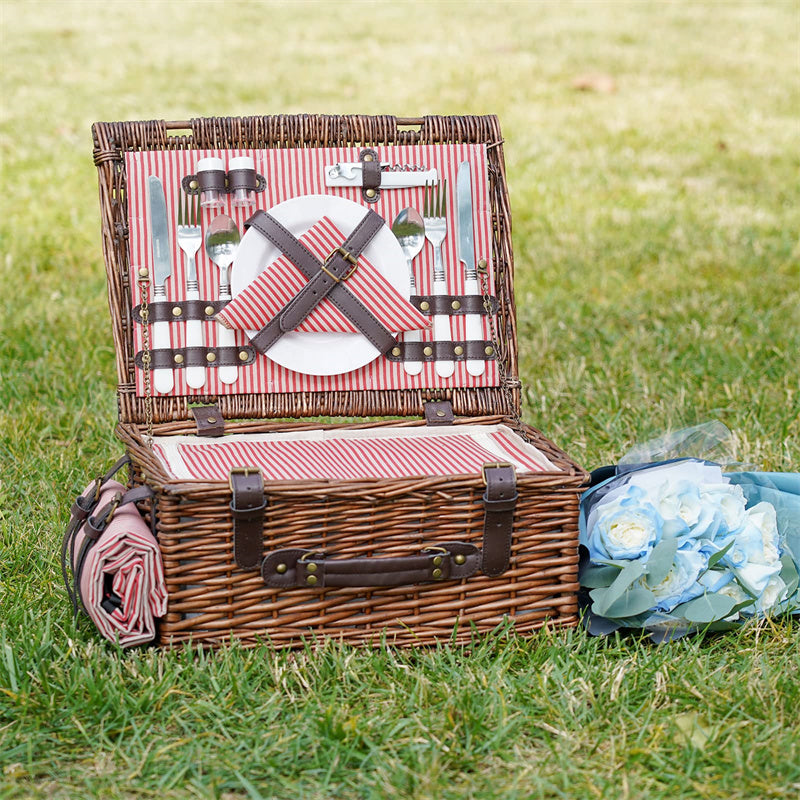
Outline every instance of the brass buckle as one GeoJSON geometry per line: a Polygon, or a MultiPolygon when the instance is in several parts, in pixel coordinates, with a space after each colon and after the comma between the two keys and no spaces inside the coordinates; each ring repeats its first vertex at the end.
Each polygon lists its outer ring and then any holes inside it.
{"type": "Polygon", "coordinates": [[[324,560],[326,557],[326,553],[323,551],[309,551],[300,556],[299,562],[305,562],[312,559],[317,560],[324,560]]]}
{"type": "Polygon", "coordinates": [[[119,506],[122,498],[122,494],[118,491],[114,496],[110,505],[109,510],[106,515],[103,521],[104,526],[107,526],[112,519],[116,510],[119,506]]]}
{"type": "Polygon", "coordinates": [[[234,490],[232,478],[233,474],[240,474],[246,477],[250,474],[261,473],[260,468],[251,466],[243,466],[239,467],[231,467],[229,474],[229,487],[232,494],[234,490]]]}
{"type": "Polygon", "coordinates": [[[358,262],[357,257],[341,246],[331,251],[320,268],[323,271],[337,283],[343,282],[349,279],[356,271],[358,267],[358,262]],[[342,256],[343,259],[351,264],[351,268],[346,275],[340,278],[333,274],[327,267],[327,266],[333,258],[337,254],[342,256]]]}
{"type": "Polygon", "coordinates": [[[486,475],[486,470],[491,468],[495,468],[508,467],[513,468],[512,464],[508,462],[494,462],[492,463],[486,463],[481,466],[481,475],[484,485],[488,485],[488,481],[486,475]]]}

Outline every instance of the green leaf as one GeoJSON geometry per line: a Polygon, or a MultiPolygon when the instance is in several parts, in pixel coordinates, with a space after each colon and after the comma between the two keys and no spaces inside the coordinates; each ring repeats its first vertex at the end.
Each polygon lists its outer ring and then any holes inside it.
{"type": "Polygon", "coordinates": [[[708,562],[708,568],[711,568],[717,564],[725,555],[734,544],[733,538],[723,549],[709,557],[708,562]]]}
{"type": "Polygon", "coordinates": [[[620,573],[621,568],[614,566],[600,566],[592,565],[581,571],[580,580],[581,585],[587,588],[604,588],[609,587],[620,573]]]}
{"type": "Polygon", "coordinates": [[[615,603],[644,572],[645,564],[639,560],[626,565],[607,589],[598,588],[591,591],[590,595],[594,601],[593,612],[601,616],[607,616],[607,609],[615,603]]]}
{"type": "Polygon", "coordinates": [[[605,615],[613,619],[623,619],[638,615],[650,610],[654,607],[656,601],[653,593],[648,589],[642,586],[633,586],[624,592],[622,596],[612,603],[606,610],[605,615]]]}
{"type": "Polygon", "coordinates": [[[784,553],[781,559],[782,566],[780,576],[787,585],[786,597],[789,598],[794,594],[800,584],[800,576],[796,565],[792,557],[788,553],[784,553]]]}
{"type": "MultiPolygon", "coordinates": [[[[720,620],[731,614],[736,604],[735,600],[729,596],[715,593],[708,593],[679,606],[681,615],[689,621],[704,624],[720,620]]],[[[678,614],[677,608],[672,613],[678,614]]]]}
{"type": "Polygon", "coordinates": [[[676,538],[672,537],[664,537],[652,551],[647,561],[647,583],[651,586],[656,586],[666,578],[673,566],[675,556],[678,546],[678,542],[676,538]]]}

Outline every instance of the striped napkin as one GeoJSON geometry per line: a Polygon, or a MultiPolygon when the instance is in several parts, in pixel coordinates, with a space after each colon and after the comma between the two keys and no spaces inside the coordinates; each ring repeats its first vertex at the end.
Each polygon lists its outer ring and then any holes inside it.
{"type": "MultiPolygon", "coordinates": [[[[216,317],[225,327],[247,330],[261,330],[306,285],[307,279],[287,257],[282,255],[231,301],[216,317]]],[[[428,329],[431,321],[399,294],[380,272],[362,255],[358,260],[358,267],[343,285],[391,332],[428,329]]],[[[326,297],[296,330],[306,332],[342,332],[357,333],[359,329],[326,297]]],[[[335,248],[340,246],[346,238],[328,217],[324,217],[298,239],[322,263],[335,248]]]]}
{"type": "MultiPolygon", "coordinates": [[[[166,614],[167,592],[159,547],[134,504],[130,503],[119,507],[98,540],[89,548],[80,572],[79,587],[81,600],[88,614],[104,637],[126,648],[152,641],[156,634],[156,619],[166,614]]],[[[101,493],[97,508],[101,509],[109,503],[117,492],[124,493],[126,488],[116,481],[107,481],[101,493]]],[[[82,528],[77,534],[74,547],[75,558],[81,552],[85,534],[82,528]]],[[[93,483],[86,492],[95,490],[93,483]]]]}

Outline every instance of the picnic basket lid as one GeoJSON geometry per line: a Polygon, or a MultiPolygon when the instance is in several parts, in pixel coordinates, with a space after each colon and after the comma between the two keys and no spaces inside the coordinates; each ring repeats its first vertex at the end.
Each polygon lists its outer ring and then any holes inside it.
{"type": "Polygon", "coordinates": [[[513,283],[513,259],[511,241],[511,219],[500,128],[496,116],[427,116],[418,118],[348,115],[278,115],[235,118],[200,118],[182,121],[97,122],[92,126],[94,160],[98,170],[103,246],[116,359],[120,422],[141,425],[174,423],[191,419],[191,406],[210,401],[219,407],[225,419],[324,417],[421,417],[426,401],[449,399],[457,416],[518,416],[520,404],[513,283]],[[487,263],[498,312],[490,325],[495,363],[491,385],[421,386],[396,388],[336,385],[319,389],[314,383],[274,391],[241,391],[236,387],[224,393],[193,392],[171,396],[143,392],[137,362],[137,331],[142,327],[134,315],[138,267],[132,254],[131,203],[136,199],[129,168],[136,154],[231,151],[231,157],[255,150],[282,153],[288,150],[320,151],[327,148],[398,148],[422,145],[479,146],[486,165],[487,263]]]}

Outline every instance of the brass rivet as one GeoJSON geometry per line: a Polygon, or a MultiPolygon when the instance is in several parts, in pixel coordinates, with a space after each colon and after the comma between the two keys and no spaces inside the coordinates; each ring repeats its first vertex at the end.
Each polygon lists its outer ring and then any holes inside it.
{"type": "Polygon", "coordinates": [[[240,351],[238,355],[239,359],[242,361],[246,361],[249,359],[249,355],[247,351],[240,351]]]}
{"type": "Polygon", "coordinates": [[[464,564],[466,560],[466,556],[462,554],[457,554],[454,559],[455,563],[459,565],[463,565],[464,564]]]}
{"type": "Polygon", "coordinates": [[[443,560],[442,556],[435,556],[433,559],[433,563],[436,567],[441,565],[443,560]]]}
{"type": "Polygon", "coordinates": [[[287,569],[287,565],[284,563],[279,563],[276,568],[276,571],[278,574],[282,574],[286,573],[287,569]]]}
{"type": "Polygon", "coordinates": [[[494,352],[493,347],[489,346],[488,345],[485,349],[485,354],[488,355],[492,355],[494,352]]]}
{"type": "Polygon", "coordinates": [[[306,568],[307,572],[311,573],[315,573],[317,570],[317,565],[314,563],[307,563],[306,568]]]}
{"type": "Polygon", "coordinates": [[[442,575],[442,570],[438,568],[437,568],[432,571],[432,576],[435,580],[436,579],[440,578],[442,575]]]}
{"type": "Polygon", "coordinates": [[[400,356],[401,354],[401,348],[399,347],[394,347],[391,352],[392,352],[392,355],[396,356],[400,356]]]}
{"type": "Polygon", "coordinates": [[[433,348],[429,346],[425,346],[423,350],[423,354],[426,356],[431,356],[433,353],[433,348]]]}
{"type": "Polygon", "coordinates": [[[430,309],[430,303],[427,301],[422,301],[419,306],[422,311],[426,311],[430,309]]]}
{"type": "Polygon", "coordinates": [[[445,417],[446,413],[442,410],[440,409],[436,411],[435,414],[438,417],[445,417]]]}
{"type": "Polygon", "coordinates": [[[462,355],[464,353],[464,349],[463,346],[458,345],[454,347],[454,354],[458,356],[462,355]]]}
{"type": "Polygon", "coordinates": [[[215,312],[215,311],[214,307],[209,305],[205,307],[204,311],[207,316],[213,316],[215,312]]]}
{"type": "Polygon", "coordinates": [[[455,300],[451,302],[451,307],[453,310],[457,310],[461,308],[461,304],[459,300],[455,300]]]}
{"type": "Polygon", "coordinates": [[[179,354],[175,354],[174,358],[174,362],[178,364],[182,364],[184,362],[184,358],[183,355],[179,354]]]}
{"type": "Polygon", "coordinates": [[[209,352],[206,356],[206,360],[211,363],[215,361],[216,361],[216,356],[213,352],[209,352]]]}
{"type": "Polygon", "coordinates": [[[176,306],[172,308],[172,315],[176,317],[178,317],[182,315],[182,309],[178,306],[176,306]]]}
{"type": "Polygon", "coordinates": [[[215,424],[217,421],[218,420],[214,417],[209,417],[208,416],[207,421],[209,424],[215,424]]]}
{"type": "Polygon", "coordinates": [[[138,270],[138,274],[140,278],[145,278],[149,276],[149,272],[148,272],[147,268],[143,267],[138,270]]]}
{"type": "Polygon", "coordinates": [[[199,185],[197,180],[191,180],[189,183],[189,188],[193,190],[197,189],[199,185]]]}
{"type": "Polygon", "coordinates": [[[366,162],[372,162],[374,159],[373,155],[368,153],[363,156],[363,160],[366,162]]]}
{"type": "Polygon", "coordinates": [[[374,198],[376,195],[376,190],[371,188],[365,191],[365,195],[369,198],[374,198]]]}
{"type": "Polygon", "coordinates": [[[312,586],[316,584],[318,580],[316,576],[314,575],[309,575],[306,580],[307,584],[312,586]]]}
{"type": "Polygon", "coordinates": [[[478,265],[481,269],[486,269],[487,265],[487,259],[483,258],[479,260],[478,265]]]}

